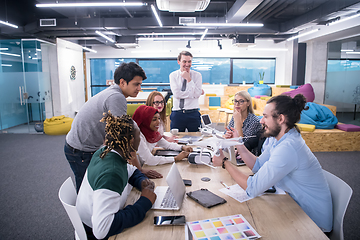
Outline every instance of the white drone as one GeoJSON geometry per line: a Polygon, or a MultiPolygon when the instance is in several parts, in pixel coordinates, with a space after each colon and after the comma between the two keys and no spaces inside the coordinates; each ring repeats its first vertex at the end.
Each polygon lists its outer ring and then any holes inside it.
{"type": "MultiPolygon", "coordinates": [[[[201,147],[200,155],[200,159],[201,159],[202,153],[205,148],[209,149],[213,152],[215,156],[219,156],[220,154],[220,149],[230,151],[230,147],[243,144],[243,139],[242,137],[226,139],[217,135],[214,136],[216,137],[212,137],[204,140],[194,142],[187,145],[193,146],[197,146],[201,147]]],[[[215,167],[206,163],[201,160],[200,160],[202,163],[210,167],[215,168],[215,167]]]]}

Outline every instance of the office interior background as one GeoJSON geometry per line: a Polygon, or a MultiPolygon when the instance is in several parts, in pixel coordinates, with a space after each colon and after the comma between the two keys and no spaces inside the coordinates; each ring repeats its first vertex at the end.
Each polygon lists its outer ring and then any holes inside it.
{"type": "MultiPolygon", "coordinates": [[[[147,5],[133,6],[101,7],[40,8],[34,5],[57,2],[52,0],[1,0],[0,8],[0,132],[35,133],[33,125],[53,116],[65,115],[72,118],[88,98],[105,88],[108,80],[112,80],[114,71],[122,62],[136,61],[143,67],[148,77],[143,84],[156,84],[158,90],[169,88],[168,73],[179,68],[175,58],[181,50],[188,50],[194,55],[193,69],[202,72],[205,92],[223,95],[224,86],[242,84],[250,85],[261,80],[270,86],[311,84],[315,92],[315,102],[337,106],[337,112],[353,114],[359,109],[360,83],[360,1],[350,0],[186,0],[138,0],[147,5]],[[161,27],[154,14],[152,4],[161,21],[161,27]],[[191,23],[209,24],[204,26],[191,25],[191,23]],[[252,22],[264,26],[251,26],[252,22]]],[[[33,239],[72,239],[74,234],[72,226],[57,197],[57,192],[62,182],[72,174],[63,154],[64,136],[54,136],[31,134],[1,134],[0,141],[2,147],[0,151],[2,162],[0,187],[4,193],[1,199],[1,235],[5,240],[19,237],[33,239]]],[[[357,152],[317,152],[316,155],[324,168],[345,180],[355,190],[345,218],[345,239],[356,239],[358,235],[356,228],[359,222],[358,177],[359,158],[357,152]]],[[[96,2],[88,0],[59,0],[58,3],[78,2],[96,2]]],[[[200,104],[204,104],[204,97],[200,97],[200,104]]]]}
{"type": "MultiPolygon", "coordinates": [[[[265,0],[211,1],[207,0],[189,1],[160,0],[156,1],[141,1],[141,6],[89,7],[37,7],[36,4],[53,3],[47,0],[31,1],[21,0],[17,1],[1,1],[0,20],[15,26],[0,24],[0,82],[1,86],[0,111],[0,129],[5,132],[15,126],[32,124],[53,116],[64,115],[72,117],[88,98],[105,88],[108,80],[112,80],[114,71],[121,62],[136,61],[143,67],[148,77],[144,84],[162,83],[158,90],[169,88],[168,73],[179,68],[175,59],[180,51],[189,50],[194,55],[193,69],[202,72],[205,93],[223,94],[223,87],[229,84],[252,84],[261,80],[270,85],[299,85],[310,82],[315,92],[315,102],[335,105],[340,112],[356,112],[359,104],[360,86],[358,80],[360,68],[359,53],[360,25],[359,16],[360,2],[352,0],[333,1],[325,0],[307,0],[285,1],[265,0]],[[158,22],[155,13],[159,18],[158,22]]],[[[72,1],[58,1],[58,5],[62,3],[67,3],[72,1]]],[[[88,1],[74,1],[79,4],[88,1]]],[[[126,1],[127,5],[136,1],[126,1]]],[[[200,104],[205,102],[202,96],[200,104]]]]}

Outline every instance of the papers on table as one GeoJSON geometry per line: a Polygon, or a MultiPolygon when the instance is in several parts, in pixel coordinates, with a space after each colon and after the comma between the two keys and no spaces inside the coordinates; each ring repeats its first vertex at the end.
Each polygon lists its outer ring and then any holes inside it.
{"type": "MultiPolygon", "coordinates": [[[[220,191],[229,196],[242,203],[248,200],[252,199],[252,198],[248,196],[245,190],[241,188],[238,184],[236,184],[231,186],[230,185],[230,189],[224,188],[220,189],[220,191]]],[[[285,191],[279,188],[276,188],[276,192],[274,193],[265,193],[268,194],[285,194],[285,191]]]]}

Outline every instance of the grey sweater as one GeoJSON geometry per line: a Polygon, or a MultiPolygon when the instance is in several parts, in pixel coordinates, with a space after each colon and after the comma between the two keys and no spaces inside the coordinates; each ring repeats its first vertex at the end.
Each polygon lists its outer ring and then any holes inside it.
{"type": "Polygon", "coordinates": [[[91,152],[98,150],[103,143],[105,136],[105,123],[100,122],[103,116],[103,113],[110,111],[115,116],[121,116],[127,113],[127,101],[120,88],[117,84],[115,84],[102,91],[91,98],[83,105],[75,117],[70,130],[66,137],[66,140],[69,145],[74,148],[82,151],[91,152]]]}

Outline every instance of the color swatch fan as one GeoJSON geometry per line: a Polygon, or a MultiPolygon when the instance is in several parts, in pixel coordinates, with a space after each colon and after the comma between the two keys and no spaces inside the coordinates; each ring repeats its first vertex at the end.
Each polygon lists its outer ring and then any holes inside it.
{"type": "Polygon", "coordinates": [[[261,237],[253,228],[241,214],[230,216],[209,219],[191,222],[187,222],[188,229],[189,229],[192,235],[193,239],[198,240],[209,240],[240,239],[256,239],[261,237]]]}

